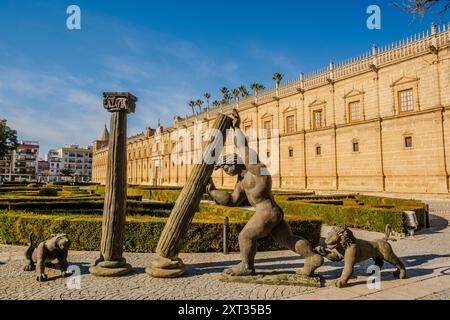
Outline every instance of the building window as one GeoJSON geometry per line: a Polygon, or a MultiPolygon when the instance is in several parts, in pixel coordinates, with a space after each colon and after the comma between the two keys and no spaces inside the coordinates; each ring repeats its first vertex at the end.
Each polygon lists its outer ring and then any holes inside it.
{"type": "Polygon", "coordinates": [[[405,148],[412,148],[413,146],[412,138],[411,136],[408,136],[404,137],[404,142],[405,148]]]}
{"type": "Polygon", "coordinates": [[[353,152],[359,152],[359,142],[353,142],[353,152]]]}
{"type": "Polygon", "coordinates": [[[399,97],[399,101],[400,113],[405,112],[413,111],[414,109],[413,95],[413,91],[412,89],[408,89],[408,90],[401,91],[398,93],[399,97]]]}
{"type": "Polygon", "coordinates": [[[251,128],[251,125],[245,125],[244,128],[244,133],[248,135],[251,128]]]}
{"type": "Polygon", "coordinates": [[[357,121],[362,120],[361,114],[360,101],[356,101],[349,104],[349,107],[350,121],[357,121]]]}
{"type": "Polygon", "coordinates": [[[291,133],[295,132],[295,117],[292,115],[286,117],[286,133],[291,133]]]}
{"type": "Polygon", "coordinates": [[[289,157],[291,157],[291,159],[294,155],[294,153],[293,148],[289,148],[288,153],[289,151],[289,157]]]}
{"type": "Polygon", "coordinates": [[[322,127],[322,110],[317,110],[313,112],[313,127],[314,129],[322,127]]]}
{"type": "Polygon", "coordinates": [[[266,154],[268,159],[269,157],[270,159],[270,152],[268,150],[266,154]]]}
{"type": "Polygon", "coordinates": [[[268,139],[271,137],[272,129],[272,124],[271,120],[267,120],[269,121],[264,121],[263,124],[264,133],[264,137],[268,139]]]}
{"type": "Polygon", "coordinates": [[[316,146],[315,150],[316,152],[316,156],[321,156],[321,146],[319,145],[320,146],[316,146]]]}

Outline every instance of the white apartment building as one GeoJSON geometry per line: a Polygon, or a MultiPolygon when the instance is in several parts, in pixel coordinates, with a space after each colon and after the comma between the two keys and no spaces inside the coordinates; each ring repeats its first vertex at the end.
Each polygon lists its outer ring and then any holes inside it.
{"type": "Polygon", "coordinates": [[[47,155],[47,160],[49,163],[49,181],[73,181],[86,182],[91,181],[92,173],[92,147],[87,147],[83,148],[78,145],[67,145],[61,148],[50,150],[47,155]]]}

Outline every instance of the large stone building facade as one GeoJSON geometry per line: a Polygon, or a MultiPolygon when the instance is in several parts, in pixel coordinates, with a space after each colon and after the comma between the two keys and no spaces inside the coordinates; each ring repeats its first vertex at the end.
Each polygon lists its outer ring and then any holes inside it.
{"type": "MultiPolygon", "coordinates": [[[[433,25],[428,31],[380,48],[373,46],[370,52],[359,57],[340,63],[332,63],[323,69],[287,82],[216,109],[186,118],[175,117],[172,126],[165,128],[159,126],[155,129],[147,128],[145,133],[128,139],[128,183],[133,184],[166,185],[183,185],[188,177],[193,166],[191,162],[177,163],[173,160],[177,129],[184,128],[192,133],[195,121],[200,121],[205,129],[211,127],[218,112],[231,113],[233,108],[239,108],[244,131],[255,130],[254,142],[259,153],[265,152],[259,146],[267,137],[258,133],[263,129],[274,129],[279,131],[277,138],[279,169],[273,176],[273,188],[289,189],[439,193],[448,193],[450,189],[450,40],[449,25],[437,27],[433,25]]],[[[106,174],[107,141],[95,140],[94,145],[93,168],[93,182],[105,183],[106,174]]],[[[220,169],[213,174],[217,186],[232,187],[236,178],[227,177],[220,169]]]]}

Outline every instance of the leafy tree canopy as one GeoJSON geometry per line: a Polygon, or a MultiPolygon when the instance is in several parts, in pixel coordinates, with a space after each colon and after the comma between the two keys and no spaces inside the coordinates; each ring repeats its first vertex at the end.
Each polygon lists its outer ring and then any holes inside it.
{"type": "Polygon", "coordinates": [[[11,150],[14,150],[17,146],[17,132],[16,130],[12,130],[8,125],[7,127],[7,120],[5,119],[0,119],[0,158],[2,158],[10,154],[11,150]]]}

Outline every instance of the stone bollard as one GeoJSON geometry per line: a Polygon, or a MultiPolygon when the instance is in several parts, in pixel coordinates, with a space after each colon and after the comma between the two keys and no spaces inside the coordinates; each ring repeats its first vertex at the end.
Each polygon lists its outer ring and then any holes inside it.
{"type": "Polygon", "coordinates": [[[228,248],[228,233],[229,219],[228,217],[224,217],[223,226],[223,254],[227,254],[229,253],[228,248]]]}
{"type": "Polygon", "coordinates": [[[135,105],[137,98],[130,93],[114,92],[109,93],[103,93],[104,99],[103,104],[105,109],[111,113],[110,134],[107,168],[107,173],[103,216],[101,246],[101,254],[99,259],[89,269],[90,273],[97,276],[120,276],[125,275],[131,272],[132,268],[122,256],[123,252],[124,231],[125,223],[127,182],[127,161],[126,154],[127,132],[127,114],[135,112],[135,105]]]}

